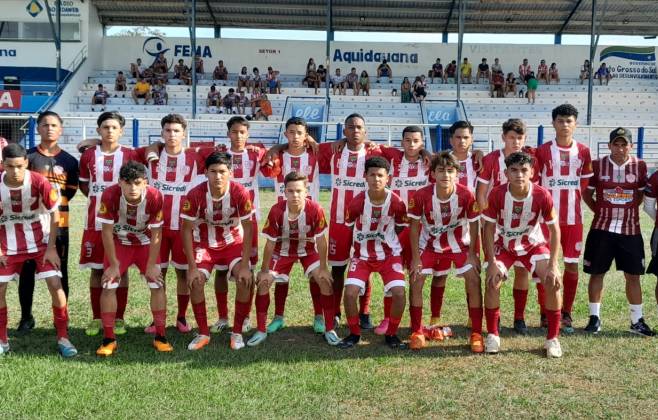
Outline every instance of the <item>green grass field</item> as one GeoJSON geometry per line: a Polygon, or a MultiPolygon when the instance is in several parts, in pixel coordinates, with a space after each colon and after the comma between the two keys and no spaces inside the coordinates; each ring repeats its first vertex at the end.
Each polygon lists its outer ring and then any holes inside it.
{"type": "MultiPolygon", "coordinates": [[[[550,361],[541,355],[544,332],[538,328],[538,311],[534,287],[530,292],[527,319],[533,335],[519,338],[510,331],[513,309],[510,283],[502,290],[502,353],[496,356],[472,355],[467,344],[466,313],[462,280],[449,278],[442,319],[454,327],[455,337],[418,352],[395,352],[382,345],[382,338],[366,332],[362,346],[347,352],[332,348],[311,331],[312,309],[307,284],[298,266],[294,270],[287,310],[288,328],[269,337],[262,347],[233,352],[229,348],[229,335],[214,336],[209,347],[195,354],[185,348],[191,339],[168,327],[168,337],[175,347],[173,354],[157,354],[142,329],[151,319],[146,285],[131,271],[131,286],[127,317],[129,334],[119,337],[119,352],[111,359],[99,359],[94,355],[101,338],[86,338],[83,329],[90,317],[88,298],[88,272],[77,270],[84,202],[80,195],[72,202],[70,266],[71,274],[71,339],[81,352],[77,358],[65,361],[56,353],[48,294],[44,284],[38,284],[34,312],[38,327],[27,337],[11,337],[12,353],[0,359],[0,412],[4,418],[60,417],[73,418],[136,418],[145,416],[167,418],[304,418],[393,417],[498,418],[505,417],[548,418],[586,417],[655,418],[658,407],[658,340],[631,336],[627,331],[629,322],[622,275],[613,272],[606,279],[607,289],[602,308],[603,330],[596,338],[582,333],[588,315],[585,279],[582,275],[574,316],[576,335],[561,338],[564,358],[550,361]]],[[[650,326],[658,326],[658,319],[653,292],[657,279],[644,275],[645,317],[650,326]]],[[[9,289],[10,335],[19,318],[17,288],[13,283],[9,289]]],[[[382,311],[381,283],[375,282],[372,310],[374,321],[379,322],[382,311]]],[[[209,320],[216,321],[214,296],[210,284],[207,288],[209,320]]],[[[176,307],[174,288],[169,289],[169,323],[174,319],[176,307]]],[[[273,204],[273,192],[264,192],[262,200],[265,211],[273,204]]],[[[652,229],[647,217],[642,216],[646,240],[652,229]]],[[[401,336],[408,335],[408,314],[402,321],[401,336]]],[[[345,336],[348,332],[342,327],[338,335],[345,336]]],[[[187,320],[194,320],[190,309],[187,320]]]]}

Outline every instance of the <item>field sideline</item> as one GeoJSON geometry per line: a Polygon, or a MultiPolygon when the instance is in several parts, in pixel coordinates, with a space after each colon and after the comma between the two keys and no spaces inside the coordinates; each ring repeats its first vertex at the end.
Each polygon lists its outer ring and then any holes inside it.
{"type": "MultiPolygon", "coordinates": [[[[26,337],[11,337],[12,354],[0,358],[0,413],[6,418],[62,417],[71,418],[133,418],[147,416],[155,418],[280,418],[393,417],[499,418],[507,416],[533,418],[602,417],[655,418],[658,408],[658,340],[637,337],[628,333],[629,320],[622,276],[615,272],[608,275],[602,310],[603,331],[595,337],[582,333],[588,315],[585,277],[582,273],[574,314],[575,335],[561,338],[564,358],[548,361],[541,353],[545,332],[537,328],[539,321],[534,285],[528,299],[527,320],[532,336],[516,337],[511,331],[513,309],[510,284],[505,285],[501,295],[502,354],[492,356],[470,354],[465,325],[467,317],[462,281],[451,276],[447,284],[442,320],[453,326],[456,338],[431,345],[421,352],[395,352],[382,345],[383,338],[365,332],[365,342],[356,349],[343,351],[329,347],[311,328],[312,309],[308,287],[298,265],[293,272],[286,314],[287,328],[269,337],[263,345],[234,352],[229,349],[229,335],[213,336],[210,346],[195,354],[185,349],[192,335],[182,335],[170,327],[166,332],[175,349],[173,354],[157,354],[142,329],[151,320],[147,287],[132,269],[129,304],[127,311],[128,335],[119,336],[119,353],[106,361],[95,356],[101,337],[85,337],[84,328],[89,319],[88,272],[77,270],[84,205],[81,193],[71,203],[70,290],[71,339],[81,353],[75,360],[63,360],[56,352],[49,297],[45,285],[38,282],[34,312],[38,328],[26,337]]],[[[658,327],[658,313],[654,296],[655,276],[643,275],[645,320],[653,328],[658,327]]],[[[11,284],[8,295],[10,335],[19,320],[17,285],[11,284]]],[[[373,322],[379,322],[382,312],[381,283],[375,279],[372,304],[373,322]]],[[[215,322],[217,314],[211,285],[206,286],[209,320],[215,322]]],[[[168,294],[168,324],[174,320],[176,300],[173,286],[168,294]]],[[[262,192],[261,207],[265,213],[275,201],[273,191],[262,192]]],[[[650,219],[641,215],[646,246],[652,227],[650,219]]],[[[409,321],[406,309],[400,336],[407,339],[409,321]]],[[[592,215],[588,212],[585,224],[588,230],[592,215]]],[[[348,334],[343,326],[338,331],[341,338],[348,334]]],[[[188,310],[188,320],[194,325],[192,310],[188,310]]],[[[427,299],[424,321],[429,319],[427,299]]],[[[323,192],[323,204],[327,204],[328,194],[323,192]]],[[[167,280],[174,285],[172,272],[167,280]]]]}

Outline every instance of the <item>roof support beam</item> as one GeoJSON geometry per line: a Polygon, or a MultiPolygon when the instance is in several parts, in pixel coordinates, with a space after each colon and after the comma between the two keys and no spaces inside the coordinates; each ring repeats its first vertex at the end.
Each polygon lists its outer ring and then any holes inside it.
{"type": "Polygon", "coordinates": [[[197,88],[196,56],[196,8],[197,0],[189,0],[189,26],[190,40],[192,52],[191,68],[192,72],[192,95],[191,99],[192,103],[192,119],[195,119],[197,114],[196,98],[197,88]]]}
{"type": "MultiPolygon", "coordinates": [[[[573,16],[582,2],[582,0],[578,0],[574,7],[561,27],[558,31],[556,35],[556,38],[559,34],[560,38],[560,43],[561,41],[561,36],[564,30],[567,26],[573,16]]],[[[556,44],[558,43],[557,41],[556,44]]]]}
{"type": "Polygon", "coordinates": [[[217,20],[217,19],[211,6],[209,0],[205,0],[205,3],[208,11],[214,23],[214,34],[215,38],[220,38],[221,36],[221,27],[217,20]]]}
{"type": "Polygon", "coordinates": [[[456,2],[456,0],[452,0],[452,1],[447,19],[444,28],[442,38],[442,42],[447,44],[448,40],[448,30],[451,19],[456,2]]]}
{"type": "Polygon", "coordinates": [[[457,94],[457,101],[461,101],[461,67],[462,61],[463,39],[464,31],[465,9],[465,0],[459,0],[459,19],[458,48],[458,53],[456,74],[457,80],[456,92],[457,94]]]}
{"type": "Polygon", "coordinates": [[[587,112],[587,125],[591,127],[592,107],[593,81],[593,70],[594,72],[593,62],[597,43],[595,39],[596,37],[596,10],[597,0],[592,0],[591,21],[590,53],[589,59],[589,63],[590,69],[589,68],[588,89],[587,112]]]}
{"type": "Polygon", "coordinates": [[[326,70],[325,83],[325,94],[326,108],[328,109],[329,106],[330,90],[329,82],[331,77],[331,69],[330,65],[331,61],[330,50],[330,44],[334,37],[333,29],[332,20],[333,9],[332,0],[327,0],[326,5],[326,49],[325,66],[326,70]]]}

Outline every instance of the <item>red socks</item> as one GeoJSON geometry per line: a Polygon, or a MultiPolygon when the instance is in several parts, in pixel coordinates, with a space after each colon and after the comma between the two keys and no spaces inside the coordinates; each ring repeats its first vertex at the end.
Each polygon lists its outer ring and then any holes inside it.
{"type": "Polygon", "coordinates": [[[545,310],[548,325],[546,338],[549,340],[558,337],[560,329],[560,325],[561,315],[560,310],[545,310]]]}
{"type": "Polygon", "coordinates": [[[183,294],[177,294],[178,309],[177,318],[180,319],[184,319],[186,316],[186,314],[190,298],[189,294],[181,295],[183,294]]]}
{"type": "Polygon", "coordinates": [[[390,317],[389,320],[388,329],[387,327],[386,335],[396,335],[397,333],[398,328],[401,321],[401,318],[396,318],[390,317]]]}
{"type": "Polygon", "coordinates": [[[209,328],[207,318],[206,306],[205,301],[198,303],[193,303],[192,306],[193,311],[198,328],[198,331],[200,335],[210,336],[209,328]]]}
{"type": "Polygon", "coordinates": [[[340,315],[341,311],[341,307],[342,297],[344,285],[344,279],[342,276],[339,280],[334,278],[333,288],[334,304],[334,315],[340,315]]]}
{"type": "Polygon", "coordinates": [[[469,316],[471,320],[471,333],[477,333],[482,334],[482,327],[483,309],[482,307],[478,308],[469,308],[469,316]]]}
{"type": "Polygon", "coordinates": [[[60,308],[52,306],[54,324],[56,331],[57,335],[57,339],[64,338],[68,338],[68,333],[67,329],[68,325],[68,316],[67,307],[66,305],[60,308]]]}
{"type": "Polygon", "coordinates": [[[393,302],[392,296],[385,296],[384,299],[384,318],[390,320],[391,316],[392,300],[393,302]]]}
{"type": "Polygon", "coordinates": [[[116,319],[124,319],[125,310],[127,305],[128,295],[128,287],[120,287],[116,289],[117,310],[116,311],[116,319]]]}
{"type": "Polygon", "coordinates": [[[431,288],[430,299],[431,315],[434,319],[440,317],[444,295],[445,290],[445,286],[432,286],[431,288]]]}
{"type": "Polygon", "coordinates": [[[563,285],[564,289],[563,296],[563,306],[562,310],[567,313],[571,313],[573,305],[575,301],[579,279],[578,278],[578,272],[573,272],[565,270],[563,274],[563,285]]]}
{"type": "Polygon", "coordinates": [[[270,298],[269,293],[263,295],[257,294],[255,299],[255,303],[257,319],[257,327],[259,331],[265,333],[266,331],[266,326],[268,309],[270,304],[270,298]]]}
{"type": "Polygon", "coordinates": [[[370,307],[369,307],[371,300],[372,285],[370,280],[366,281],[364,294],[361,296],[359,296],[359,300],[360,314],[370,314],[370,307]]]}
{"type": "Polygon", "coordinates": [[[232,332],[238,334],[242,334],[242,327],[245,319],[248,317],[250,308],[250,301],[246,302],[241,302],[236,299],[235,304],[235,310],[233,327],[232,332]]]}
{"type": "Polygon", "coordinates": [[[101,287],[90,287],[90,299],[92,311],[92,315],[93,319],[101,319],[101,312],[100,301],[101,297],[102,289],[101,287]]]}
{"type": "Polygon", "coordinates": [[[289,290],[289,285],[286,281],[286,283],[275,283],[274,293],[275,307],[275,316],[283,316],[285,311],[285,305],[289,290]]]}
{"type": "Polygon", "coordinates": [[[513,289],[514,313],[514,320],[525,320],[525,311],[527,303],[528,290],[513,289]]]}
{"type": "Polygon", "coordinates": [[[542,284],[538,282],[536,286],[537,290],[537,298],[538,304],[540,308],[540,312],[541,316],[546,314],[545,303],[544,305],[545,299],[545,290],[542,284]]]}
{"type": "Polygon", "coordinates": [[[5,308],[0,308],[0,340],[7,344],[8,341],[7,331],[8,319],[8,314],[7,307],[3,307],[5,308]]]}
{"type": "Polygon", "coordinates": [[[423,310],[422,306],[410,306],[409,313],[410,311],[411,325],[411,333],[422,333],[422,310],[423,310]]]}
{"type": "Polygon", "coordinates": [[[320,298],[322,305],[323,312],[324,316],[325,326],[325,331],[330,331],[335,328],[334,323],[334,317],[335,313],[334,308],[334,299],[333,295],[321,295],[320,298]]]}
{"type": "Polygon", "coordinates": [[[352,317],[347,317],[347,321],[349,329],[351,334],[360,336],[361,334],[360,326],[359,322],[359,318],[358,316],[354,316],[352,317]]]}
{"type": "Polygon", "coordinates": [[[314,281],[309,281],[309,287],[314,309],[314,315],[323,315],[323,306],[321,300],[321,293],[320,286],[314,281]]]}
{"type": "Polygon", "coordinates": [[[218,319],[228,319],[228,292],[223,292],[215,291],[218,313],[218,319]]]}
{"type": "Polygon", "coordinates": [[[485,314],[487,329],[488,333],[498,336],[499,334],[498,328],[500,316],[500,309],[498,308],[493,309],[485,308],[485,314]]]}
{"type": "Polygon", "coordinates": [[[116,314],[115,312],[101,312],[101,317],[104,334],[104,338],[114,340],[116,339],[114,331],[115,320],[116,314]]]}
{"type": "Polygon", "coordinates": [[[153,319],[156,330],[156,335],[162,337],[166,336],[165,335],[166,314],[166,310],[152,310],[153,319]]]}

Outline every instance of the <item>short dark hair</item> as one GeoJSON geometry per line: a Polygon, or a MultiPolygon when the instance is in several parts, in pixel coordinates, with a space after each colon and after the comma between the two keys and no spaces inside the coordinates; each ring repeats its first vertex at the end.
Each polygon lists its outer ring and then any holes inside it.
{"type": "Polygon", "coordinates": [[[230,130],[231,129],[233,125],[238,124],[246,126],[248,129],[250,126],[249,121],[245,118],[241,116],[234,116],[229,119],[226,124],[227,124],[227,128],[230,130]]]}
{"type": "Polygon", "coordinates": [[[214,152],[208,156],[205,160],[204,164],[206,169],[213,165],[218,164],[222,164],[226,165],[228,169],[232,169],[232,157],[229,153],[223,152],[214,152]]]}
{"type": "Polygon", "coordinates": [[[285,126],[286,130],[290,125],[300,125],[304,127],[307,132],[308,130],[308,125],[305,119],[300,117],[290,117],[286,122],[285,126]]]}
{"type": "Polygon", "coordinates": [[[552,118],[553,122],[558,116],[573,116],[577,120],[578,116],[578,112],[577,108],[570,104],[563,104],[558,106],[552,110],[552,118]]]}
{"type": "Polygon", "coordinates": [[[294,171],[292,171],[285,176],[284,181],[284,186],[286,186],[290,182],[300,181],[304,181],[305,186],[306,185],[308,181],[308,177],[304,174],[300,172],[294,171]]]}
{"type": "Polygon", "coordinates": [[[503,134],[505,134],[510,131],[514,131],[518,134],[526,134],[526,126],[524,122],[520,119],[516,118],[511,118],[504,122],[502,126],[503,134]]]}
{"type": "Polygon", "coordinates": [[[347,125],[349,121],[355,118],[359,118],[360,119],[365,123],[365,119],[361,114],[357,113],[352,113],[345,118],[344,123],[346,125],[347,125]]]}
{"type": "Polygon", "coordinates": [[[505,158],[505,164],[507,168],[513,165],[523,165],[527,164],[532,167],[534,162],[532,156],[524,152],[514,152],[505,158]]]}
{"type": "Polygon", "coordinates": [[[421,127],[414,125],[410,126],[406,126],[403,130],[402,132],[402,136],[403,138],[405,134],[410,133],[420,133],[421,135],[421,139],[423,136],[423,131],[421,127]]]}
{"type": "Polygon", "coordinates": [[[449,129],[450,135],[452,137],[458,129],[468,129],[472,136],[474,130],[473,127],[470,122],[469,122],[465,120],[459,120],[461,121],[457,121],[451,125],[449,129]]]}
{"type": "Polygon", "coordinates": [[[21,145],[17,143],[10,143],[2,149],[2,157],[4,162],[6,159],[17,158],[27,158],[27,152],[25,148],[21,145]]]}
{"type": "Polygon", "coordinates": [[[174,114],[169,114],[162,118],[161,121],[161,126],[163,129],[166,124],[181,124],[184,130],[187,128],[187,121],[182,115],[173,113],[174,114]]]}
{"type": "Polygon", "coordinates": [[[125,118],[119,113],[115,111],[109,111],[101,113],[97,120],[97,126],[100,127],[104,121],[108,120],[113,119],[119,122],[120,126],[123,127],[125,126],[125,118]]]}
{"type": "Polygon", "coordinates": [[[452,167],[459,171],[461,167],[460,163],[454,155],[448,151],[441,151],[441,152],[434,154],[431,159],[430,168],[431,172],[434,172],[437,167],[452,167]]]}
{"type": "Polygon", "coordinates": [[[43,119],[49,116],[55,117],[59,120],[60,124],[63,124],[63,121],[60,115],[53,111],[44,111],[39,114],[36,121],[38,126],[40,124],[43,119]]]}
{"type": "Polygon", "coordinates": [[[119,179],[128,182],[133,182],[140,178],[147,179],[146,167],[142,164],[138,162],[131,160],[124,164],[120,169],[119,175],[119,179]]]}
{"type": "Polygon", "coordinates": [[[385,169],[387,173],[390,171],[390,165],[389,161],[384,158],[380,156],[375,156],[367,159],[365,163],[365,173],[367,173],[370,168],[385,169]]]}

